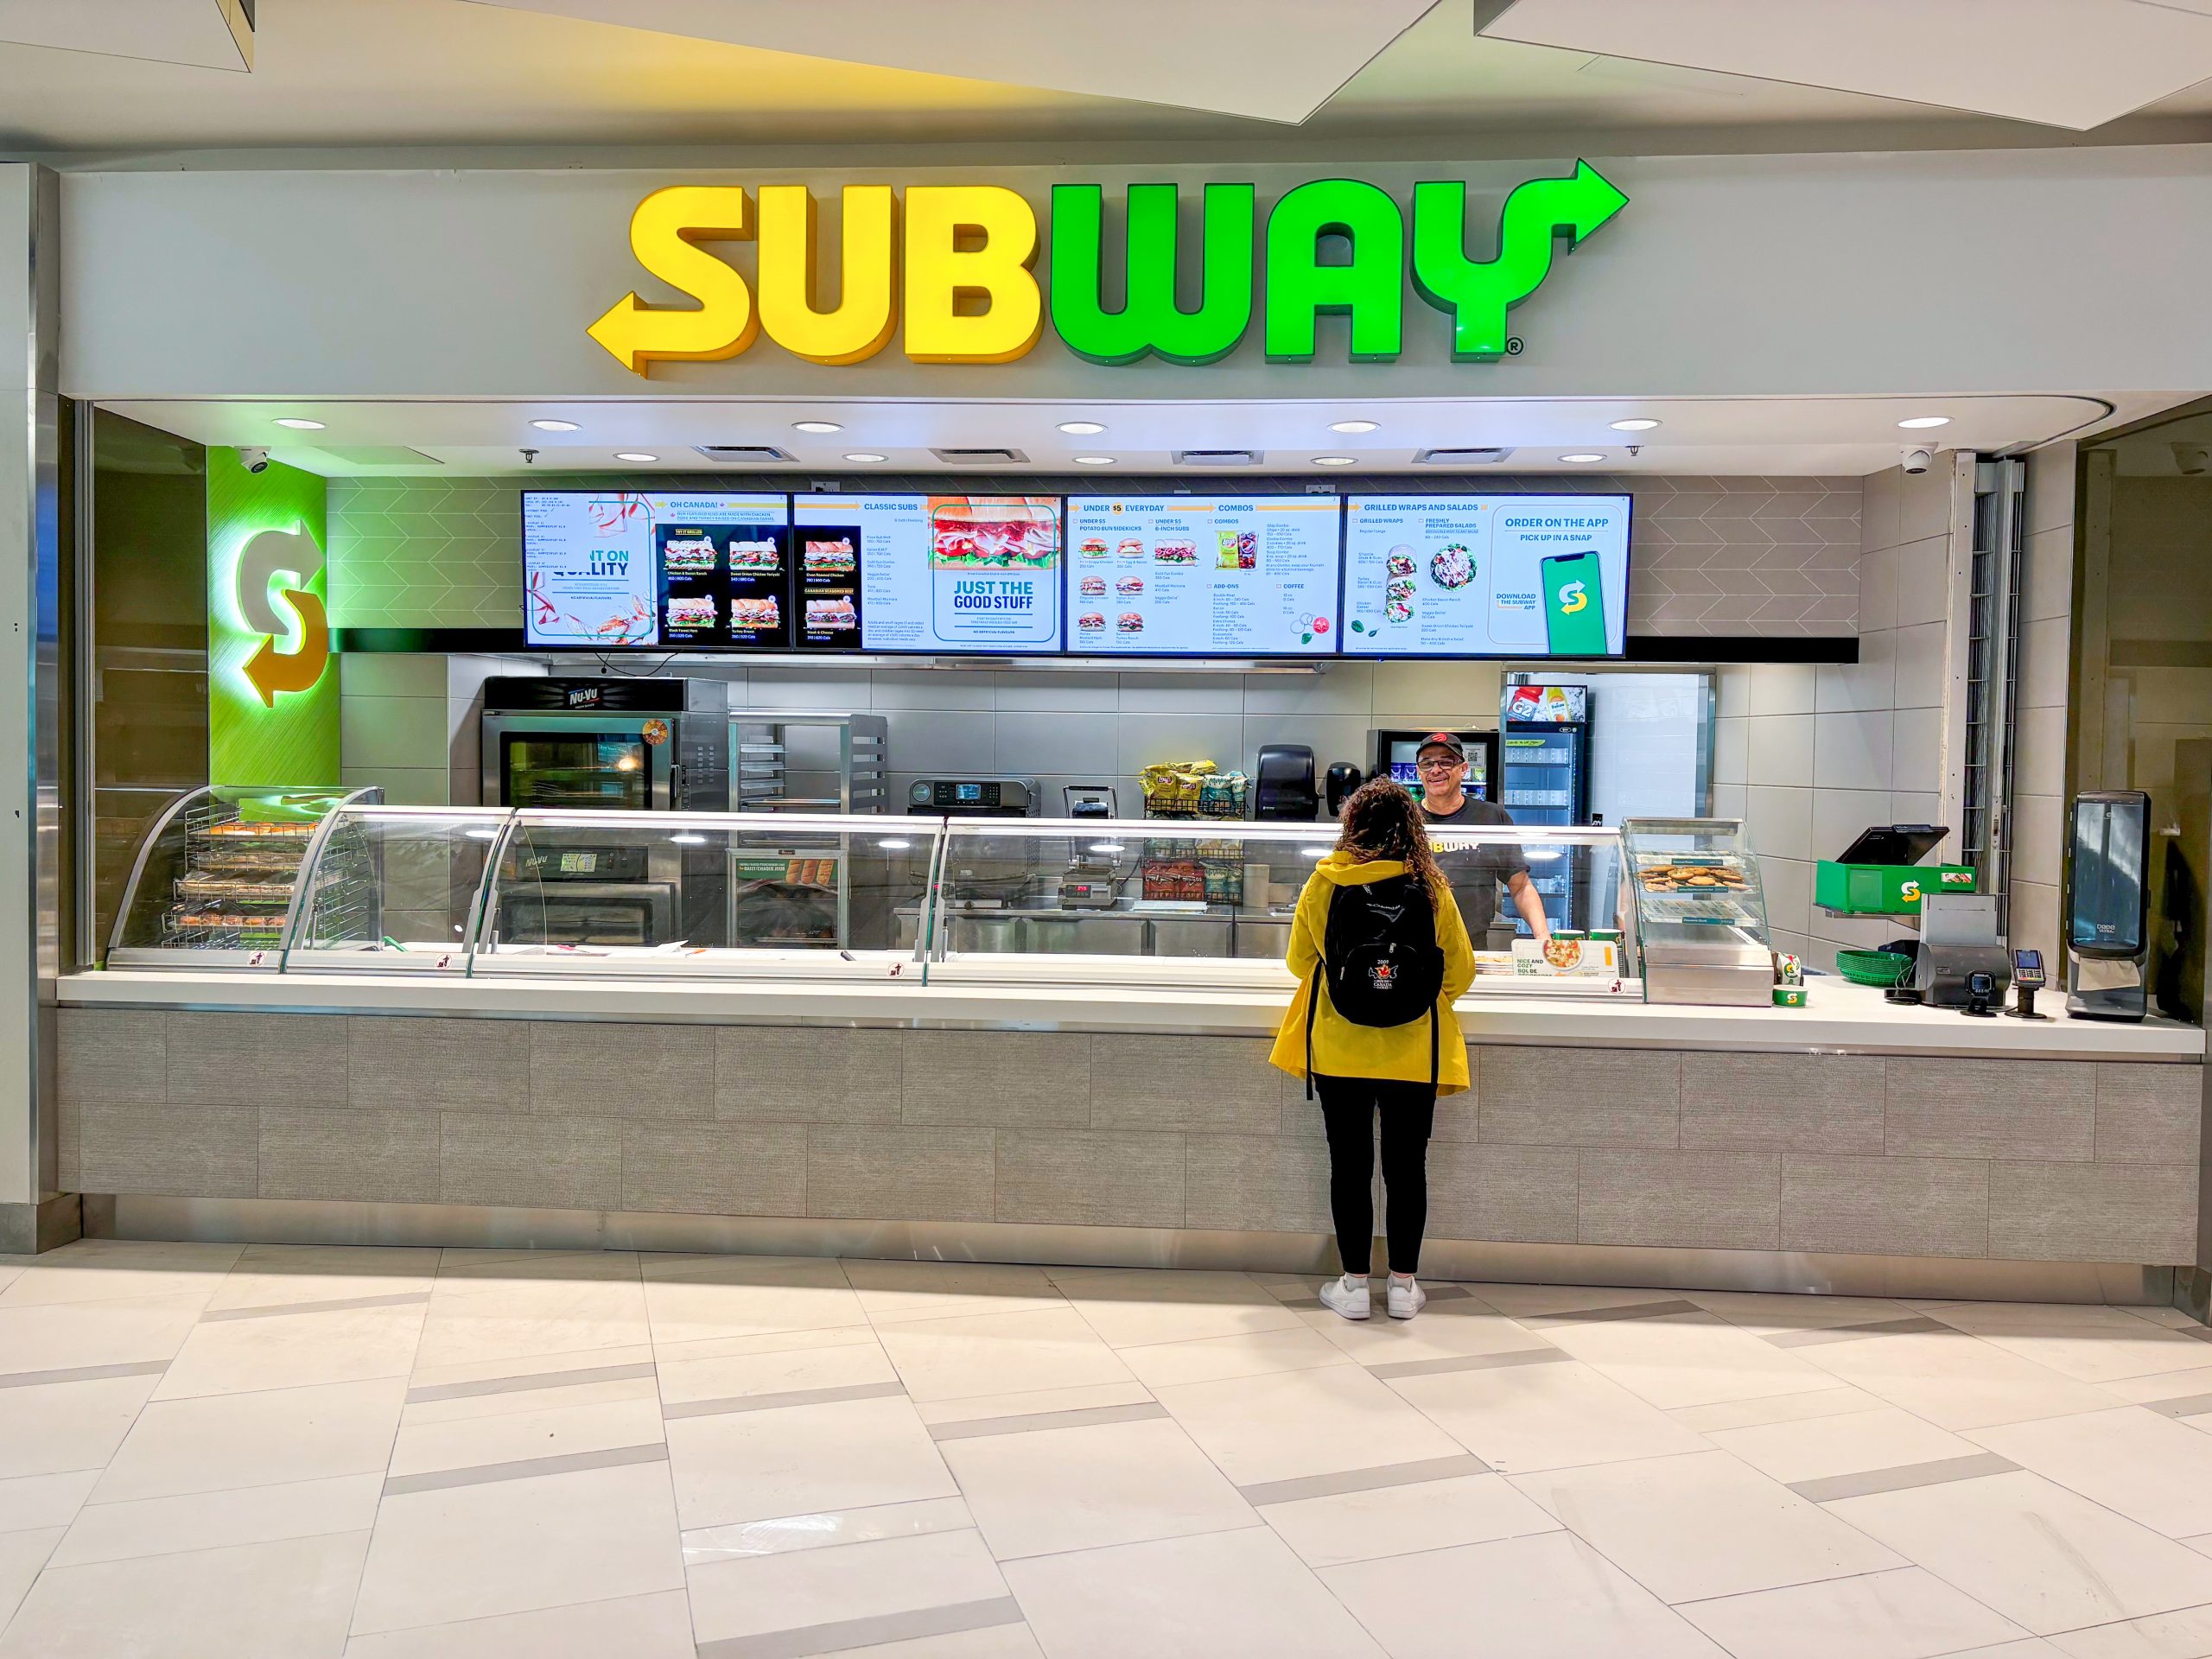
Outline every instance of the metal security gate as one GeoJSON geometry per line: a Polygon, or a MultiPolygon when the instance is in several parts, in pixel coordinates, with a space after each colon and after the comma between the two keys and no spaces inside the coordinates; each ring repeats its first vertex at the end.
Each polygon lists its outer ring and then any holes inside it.
{"type": "Polygon", "coordinates": [[[2026,466],[2021,459],[1980,460],[1975,468],[1966,677],[1966,725],[1960,859],[1979,871],[1979,891],[2000,896],[2000,912],[2008,912],[2011,810],[2018,692],[2019,596],[2024,545],[2026,466]]]}

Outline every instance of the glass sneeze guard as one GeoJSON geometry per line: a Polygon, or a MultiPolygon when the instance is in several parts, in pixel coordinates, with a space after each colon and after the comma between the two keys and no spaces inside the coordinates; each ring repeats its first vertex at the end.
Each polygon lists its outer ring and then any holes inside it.
{"type": "MultiPolygon", "coordinates": [[[[181,797],[157,819],[141,844],[110,941],[106,961],[112,967],[277,971],[300,907],[322,880],[340,879],[343,868],[333,865],[321,878],[315,874],[318,849],[337,813],[382,799],[379,789],[310,789],[207,785],[181,797]]],[[[333,906],[346,895],[332,893],[333,906]]]]}
{"type": "MultiPolygon", "coordinates": [[[[929,910],[900,917],[900,943],[915,946],[925,935],[928,983],[1282,991],[1291,983],[1284,963],[1297,901],[1316,862],[1335,846],[1335,825],[1224,821],[973,818],[947,821],[940,874],[929,910]]],[[[1546,829],[1489,826],[1437,837],[1437,855],[1468,922],[1476,950],[1475,995],[1612,995],[1635,994],[1617,948],[1611,972],[1561,971],[1512,948],[1516,934],[1532,945],[1503,884],[1514,870],[1552,870],[1613,915],[1620,883],[1619,832],[1609,828],[1546,829]]]]}
{"type": "MultiPolygon", "coordinates": [[[[804,982],[858,980],[1063,989],[1212,989],[1287,994],[1285,957],[1299,895],[1337,838],[1334,824],[1197,820],[1020,819],[391,806],[367,798],[331,804],[302,842],[293,904],[254,964],[299,973],[804,982]]],[[[1470,997],[1643,995],[1629,945],[1594,925],[1580,948],[1548,959],[1534,946],[1506,885],[1522,869],[1576,892],[1580,915],[1608,918],[1633,906],[1619,830],[1499,826],[1437,834],[1436,852],[1474,938],[1478,974],[1470,997]]],[[[175,881],[167,872],[185,832],[164,829],[150,837],[124,918],[145,931],[175,881]]],[[[195,968],[209,957],[153,932],[151,944],[111,953],[114,966],[195,968]]]]}
{"type": "Polygon", "coordinates": [[[480,914],[474,973],[704,978],[846,979],[920,977],[912,945],[898,944],[895,915],[921,906],[928,891],[942,822],[868,815],[524,811],[515,813],[499,845],[480,914]]]}

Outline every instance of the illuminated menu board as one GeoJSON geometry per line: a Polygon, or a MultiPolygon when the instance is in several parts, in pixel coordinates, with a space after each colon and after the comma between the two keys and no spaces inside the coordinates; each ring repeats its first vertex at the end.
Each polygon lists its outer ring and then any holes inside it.
{"type": "Polygon", "coordinates": [[[1333,498],[1171,496],[1068,498],[1067,644],[1071,652],[1155,655],[1305,656],[1337,651],[1340,505],[1333,498]]]}
{"type": "Polygon", "coordinates": [[[842,566],[846,542],[857,568],[856,585],[842,569],[824,565],[820,588],[805,588],[801,646],[858,644],[866,652],[995,654],[1050,653],[1061,647],[1061,520],[1058,498],[906,495],[798,497],[794,503],[794,538],[799,549],[803,585],[813,580],[804,567],[817,548],[842,566]]]}
{"type": "Polygon", "coordinates": [[[1602,657],[1624,654],[1630,510],[1626,495],[1529,494],[1456,497],[1354,497],[1346,503],[1344,652],[1353,654],[1450,657],[1602,657]]]}
{"type": "Polygon", "coordinates": [[[525,638],[531,646],[723,651],[788,648],[791,640],[789,498],[782,494],[616,492],[524,492],[523,498],[525,638]]]}

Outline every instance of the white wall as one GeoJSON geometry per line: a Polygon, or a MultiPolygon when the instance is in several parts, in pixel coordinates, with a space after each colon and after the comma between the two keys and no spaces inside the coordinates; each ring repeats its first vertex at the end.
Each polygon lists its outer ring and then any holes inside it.
{"type": "MultiPolygon", "coordinates": [[[[1527,351],[1492,365],[1451,364],[1446,319],[1408,292],[1405,356],[1396,364],[1345,364],[1341,319],[1325,320],[1317,365],[1268,365],[1255,328],[1235,354],[1208,367],[1088,365],[1047,334],[1026,359],[996,366],[914,365],[896,348],[844,368],[806,365],[764,340],[734,361],[657,368],[652,394],[1189,397],[1741,395],[2196,391],[2212,385],[2212,331],[2202,328],[2201,273],[2212,265],[2212,150],[2177,145],[1910,154],[1623,158],[1599,162],[1631,200],[1513,314],[1527,351]]],[[[1306,164],[912,168],[737,171],[86,171],[66,178],[63,392],[80,397],[266,395],[636,396],[648,389],[585,334],[588,322],[639,283],[625,230],[637,200],[665,183],[808,181],[825,194],[848,176],[1006,183],[1040,201],[1053,180],[1253,180],[1263,203],[1326,169],[1306,164]]],[[[1347,169],[1404,197],[1421,177],[1464,177],[1491,203],[1518,180],[1571,167],[1569,156],[1549,162],[1363,165],[1347,169]]]]}

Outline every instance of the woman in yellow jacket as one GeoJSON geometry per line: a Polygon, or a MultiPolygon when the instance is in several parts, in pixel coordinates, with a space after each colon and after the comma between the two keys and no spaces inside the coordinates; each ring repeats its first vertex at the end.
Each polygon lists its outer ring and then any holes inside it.
{"type": "Polygon", "coordinates": [[[1322,1303],[1348,1319],[1365,1319],[1371,1314],[1369,1281],[1374,1223],[1371,1189],[1375,1114],[1380,1109],[1382,1163],[1388,1198],[1389,1314],[1410,1319],[1426,1303],[1416,1277],[1427,1212],[1426,1156],[1436,1098],[1470,1086],[1465,1046],[1452,1007],[1474,977],[1472,947],[1448,882],[1435,863],[1418,806],[1402,786],[1380,778],[1357,790],[1344,809],[1338,846],[1319,863],[1300,896],[1291,932],[1286,964],[1300,986],[1279,1029],[1270,1058],[1275,1067],[1306,1077],[1319,1095],[1331,1153],[1331,1202],[1344,1273],[1320,1289],[1322,1303]],[[1356,1023],[1338,1012],[1321,971],[1332,903],[1341,890],[1410,875],[1426,890],[1443,960],[1442,985],[1433,1016],[1388,1027],[1356,1023]]]}

